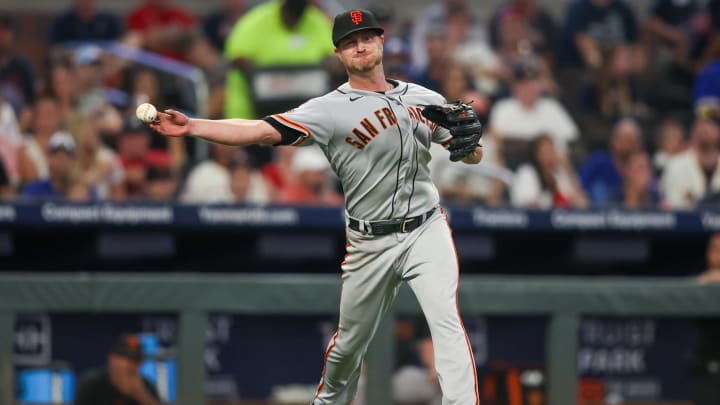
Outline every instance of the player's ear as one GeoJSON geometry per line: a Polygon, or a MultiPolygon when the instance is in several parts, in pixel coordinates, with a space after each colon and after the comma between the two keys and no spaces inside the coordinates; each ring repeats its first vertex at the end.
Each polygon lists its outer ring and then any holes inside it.
{"type": "Polygon", "coordinates": [[[385,38],[384,34],[380,34],[381,43],[384,44],[385,38]]]}

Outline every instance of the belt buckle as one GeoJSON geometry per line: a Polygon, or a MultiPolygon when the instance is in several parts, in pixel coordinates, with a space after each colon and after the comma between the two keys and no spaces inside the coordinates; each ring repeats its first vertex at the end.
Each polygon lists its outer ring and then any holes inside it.
{"type": "Polygon", "coordinates": [[[415,219],[406,219],[402,221],[401,228],[401,233],[407,233],[406,225],[414,220],[415,219]]]}

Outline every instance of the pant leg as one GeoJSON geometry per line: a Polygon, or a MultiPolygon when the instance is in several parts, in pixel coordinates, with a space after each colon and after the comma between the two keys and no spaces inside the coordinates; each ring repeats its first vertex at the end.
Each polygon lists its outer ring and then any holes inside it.
{"type": "Polygon", "coordinates": [[[475,363],[469,339],[463,325],[457,304],[457,291],[459,276],[459,270],[455,248],[449,227],[444,216],[438,215],[419,229],[420,233],[410,246],[405,257],[403,278],[407,281],[417,298],[429,326],[433,343],[435,363],[443,395],[443,405],[479,405],[479,394],[475,363]]]}
{"type": "Polygon", "coordinates": [[[354,233],[349,235],[346,259],[343,263],[343,280],[340,305],[338,329],[328,345],[322,377],[313,405],[345,405],[355,398],[361,365],[368,346],[382,319],[392,305],[400,284],[400,278],[392,269],[398,250],[397,244],[392,242],[389,236],[375,238],[354,233]]]}

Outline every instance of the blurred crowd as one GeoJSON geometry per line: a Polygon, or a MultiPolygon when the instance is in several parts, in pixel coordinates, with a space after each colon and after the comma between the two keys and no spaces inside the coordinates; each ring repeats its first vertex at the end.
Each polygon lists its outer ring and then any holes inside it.
{"type": "MultiPolygon", "coordinates": [[[[468,0],[441,0],[414,12],[397,12],[403,3],[378,1],[359,4],[373,11],[385,29],[384,64],[390,78],[418,83],[442,94],[448,100],[469,101],[484,123],[484,161],[476,166],[451,163],[441,146],[433,145],[431,169],[443,202],[538,209],[602,207],[688,209],[720,203],[720,0],[650,0],[641,6],[622,0],[565,0],[558,14],[538,0],[508,0],[487,15],[478,15],[468,0]]],[[[290,108],[345,81],[344,72],[335,57],[330,37],[332,15],[341,9],[332,0],[270,0],[251,5],[245,0],[223,0],[221,9],[194,16],[173,0],[139,0],[125,16],[99,9],[96,0],[73,0],[70,8],[54,16],[48,29],[43,63],[30,63],[17,35],[17,20],[0,15],[0,200],[63,199],[74,201],[175,201],[193,203],[309,204],[342,205],[342,190],[321,152],[313,147],[251,147],[242,149],[178,138],[164,138],[135,119],[135,107],[143,101],[211,118],[258,118],[290,108]],[[167,68],[177,62],[199,69],[207,86],[207,97],[199,98],[185,79],[167,68]],[[162,56],[153,64],[140,63],[110,50],[109,43],[162,56]]]]}

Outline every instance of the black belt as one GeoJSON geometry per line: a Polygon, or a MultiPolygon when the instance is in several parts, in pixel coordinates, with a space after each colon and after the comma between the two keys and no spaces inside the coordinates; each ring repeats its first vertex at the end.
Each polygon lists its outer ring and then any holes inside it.
{"type": "Polygon", "coordinates": [[[425,222],[434,212],[436,208],[434,207],[427,212],[418,216],[409,218],[377,221],[364,221],[364,223],[353,218],[349,218],[349,228],[359,232],[375,235],[384,235],[394,233],[407,233],[417,228],[425,222]]]}

